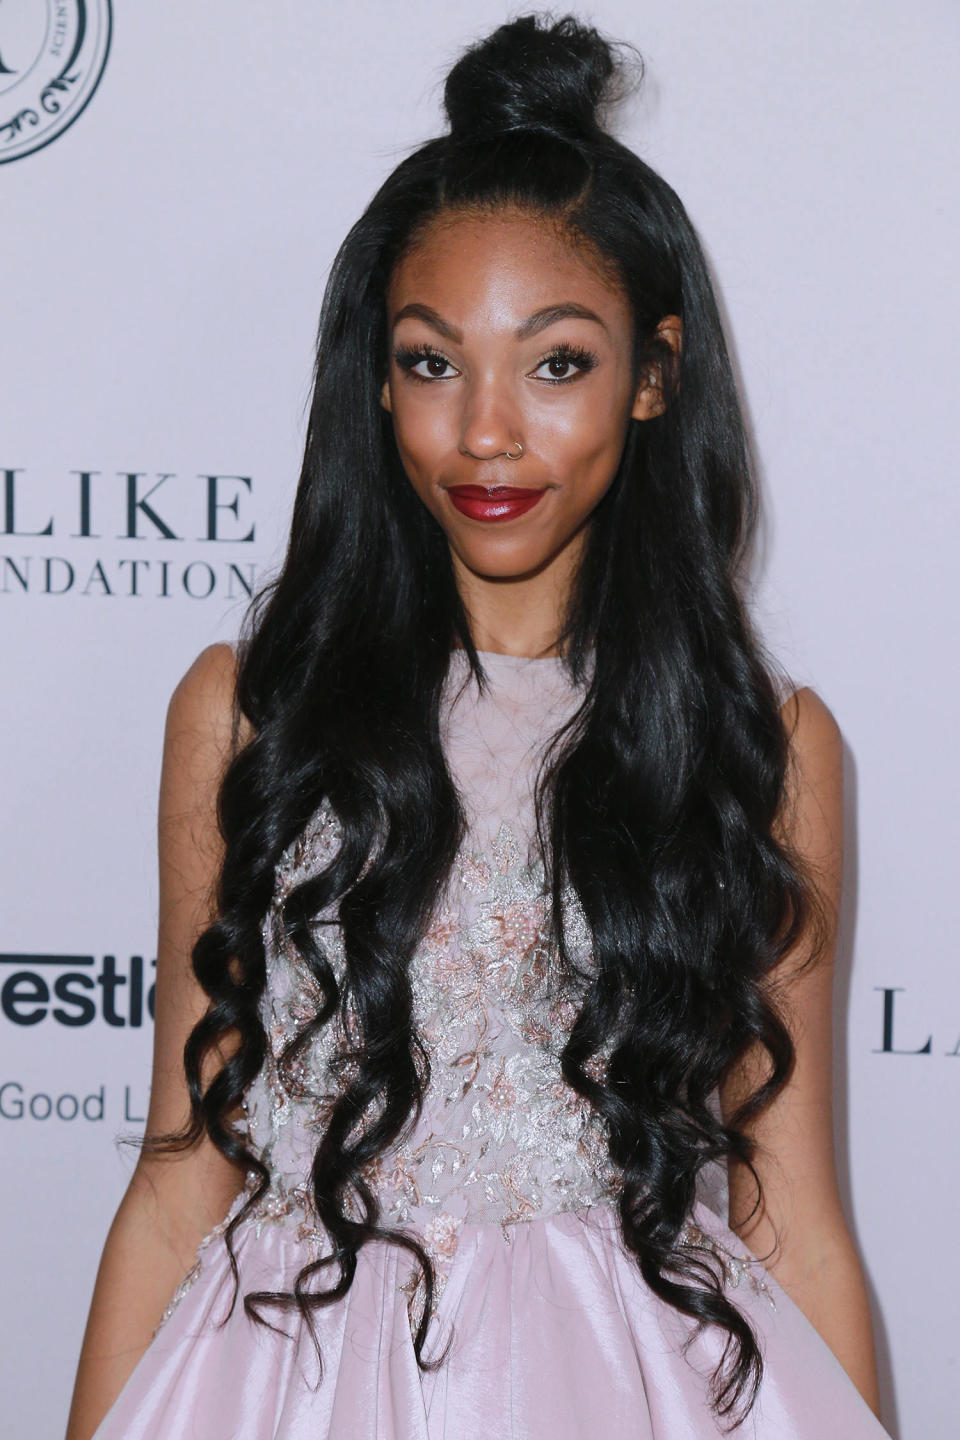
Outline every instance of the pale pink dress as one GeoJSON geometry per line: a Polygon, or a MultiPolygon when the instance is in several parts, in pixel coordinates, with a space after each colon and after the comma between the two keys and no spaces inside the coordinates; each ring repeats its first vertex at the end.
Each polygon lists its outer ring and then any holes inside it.
{"type": "MultiPolygon", "coordinates": [[[[711,1440],[720,1433],[707,1401],[707,1380],[720,1356],[722,1336],[709,1329],[682,1355],[692,1324],[654,1296],[621,1244],[613,1201],[617,1187],[598,1120],[563,1080],[557,1059],[574,1004],[554,983],[544,932],[543,872],[532,843],[532,787],[542,746],[580,700],[560,660],[481,655],[492,685],[481,696],[459,651],[453,655],[443,713],[445,749],[469,817],[470,832],[414,966],[416,1024],[431,1056],[432,1074],[421,1117],[410,1135],[371,1177],[381,1196],[385,1221],[417,1230],[435,1261],[440,1292],[430,1324],[427,1354],[451,1347],[439,1369],[425,1374],[416,1364],[410,1331],[423,1303],[406,1252],[381,1242],[363,1247],[349,1295],[316,1315],[323,1375],[310,1336],[292,1315],[276,1317],[291,1339],[249,1321],[239,1303],[221,1329],[234,1290],[220,1229],[207,1238],[150,1345],[96,1435],[96,1440],[559,1440],[711,1440]]],[[[303,1066],[290,1094],[274,1059],[315,1005],[310,983],[275,931],[273,911],[264,923],[269,978],[262,1008],[272,1050],[246,1102],[252,1144],[264,1153],[274,1177],[268,1198],[235,1237],[243,1291],[289,1289],[302,1265],[324,1247],[304,1186],[323,1118],[335,1032],[324,1033],[303,1066]]],[[[703,1193],[691,1220],[726,1268],[729,1293],[758,1331],[766,1368],[759,1398],[737,1436],[775,1440],[878,1440],[886,1434],[811,1323],[714,1211],[723,1201],[703,1193]]],[[[337,819],[325,808],[278,867],[277,899],[330,856],[337,843],[337,819]]],[[[566,901],[574,947],[587,957],[586,933],[572,897],[566,901]]],[[[326,924],[319,930],[338,963],[338,931],[326,924]]]]}

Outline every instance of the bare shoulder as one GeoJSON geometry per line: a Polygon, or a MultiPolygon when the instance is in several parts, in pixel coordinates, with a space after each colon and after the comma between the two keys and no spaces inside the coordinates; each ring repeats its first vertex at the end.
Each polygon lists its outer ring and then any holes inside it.
{"type": "Polygon", "coordinates": [[[232,647],[224,642],[207,646],[194,660],[174,688],[168,708],[168,721],[179,727],[221,734],[231,728],[236,674],[236,658],[232,647]]]}
{"type": "Polygon", "coordinates": [[[781,708],[781,716],[789,746],[783,817],[785,822],[811,822],[814,812],[835,811],[842,804],[843,744],[840,728],[832,712],[820,696],[811,687],[803,687],[787,697],[781,708]]]}
{"type": "Polygon", "coordinates": [[[233,647],[223,641],[208,646],[200,652],[178,684],[176,692],[188,695],[227,690],[231,693],[236,679],[237,662],[233,647]]]}
{"type": "Polygon", "coordinates": [[[837,720],[818,692],[805,686],[788,697],[780,710],[789,744],[788,764],[782,805],[776,828],[781,838],[786,840],[817,890],[829,916],[833,915],[839,902],[842,879],[843,836],[843,739],[837,720]]]}
{"type": "Polygon", "coordinates": [[[167,857],[173,854],[178,874],[190,870],[196,883],[208,884],[216,870],[221,851],[217,811],[217,792],[232,760],[253,732],[248,724],[234,725],[234,698],[236,682],[236,658],[229,644],[207,646],[196,658],[174,688],[166,714],[159,805],[161,880],[162,890],[167,857]]]}
{"type": "Polygon", "coordinates": [[[233,648],[224,642],[207,646],[196,658],[176,685],[169,703],[167,717],[167,739],[199,743],[205,748],[211,747],[224,757],[235,747],[241,748],[252,735],[252,728],[245,716],[241,715],[237,735],[233,735],[234,717],[234,701],[237,673],[237,659],[233,648]]]}
{"type": "Polygon", "coordinates": [[[815,690],[809,687],[803,687],[791,693],[784,701],[780,711],[793,751],[805,754],[823,750],[834,751],[842,747],[841,732],[833,713],[815,690]]]}

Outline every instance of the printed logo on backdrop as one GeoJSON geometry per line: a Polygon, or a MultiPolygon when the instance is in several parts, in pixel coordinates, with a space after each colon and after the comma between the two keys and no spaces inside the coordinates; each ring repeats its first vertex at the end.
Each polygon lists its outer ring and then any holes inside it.
{"type": "Polygon", "coordinates": [[[0,0],[0,163],[16,160],[42,149],[63,134],[84,111],[99,84],[109,54],[112,25],[111,0],[0,0]]]}
{"type": "MultiPolygon", "coordinates": [[[[148,1035],[155,1012],[155,958],[140,956],[34,953],[1,953],[0,958],[0,1016],[4,1024],[16,1026],[22,1033],[39,1037],[51,1030],[69,1033],[79,1027],[96,1027],[106,1034],[134,1030],[148,1035]]],[[[109,1127],[143,1127],[150,1091],[143,1082],[122,1084],[106,1081],[86,1087],[61,1089],[59,1085],[28,1085],[15,1075],[0,1073],[0,1121],[47,1122],[105,1123],[109,1127]]]]}
{"type": "Polygon", "coordinates": [[[253,482],[251,476],[220,473],[181,474],[144,469],[113,472],[81,469],[42,475],[23,466],[0,468],[0,596],[85,597],[246,601],[253,597],[257,566],[248,558],[257,532],[252,514],[253,482]]]}
{"type": "Polygon", "coordinates": [[[125,960],[112,955],[52,954],[0,953],[0,1012],[5,1020],[19,1027],[32,1028],[45,1023],[72,1028],[97,1024],[112,1028],[139,1028],[154,1018],[156,960],[134,955],[125,960]]]}
{"type": "Polygon", "coordinates": [[[951,1048],[941,1049],[943,1041],[952,1042],[957,1031],[948,1018],[946,1035],[930,1026],[930,1015],[918,1010],[913,995],[909,995],[905,986],[874,986],[875,992],[882,996],[882,1012],[880,1017],[880,1044],[872,1049],[873,1054],[928,1057],[937,1054],[960,1059],[960,1038],[956,1039],[951,1048]]]}

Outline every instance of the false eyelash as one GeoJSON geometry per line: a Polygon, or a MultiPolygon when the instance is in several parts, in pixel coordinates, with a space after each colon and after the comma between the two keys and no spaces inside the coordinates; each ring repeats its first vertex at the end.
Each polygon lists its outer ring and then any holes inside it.
{"type": "MultiPolygon", "coordinates": [[[[556,359],[576,365],[581,372],[586,372],[593,369],[600,362],[597,354],[580,346],[560,343],[538,361],[537,368],[551,360],[556,359]]],[[[567,377],[547,377],[547,383],[558,384],[563,384],[574,378],[572,375],[567,377]]]]}
{"type": "Polygon", "coordinates": [[[452,363],[442,353],[432,347],[425,345],[412,347],[398,346],[394,349],[394,359],[398,366],[409,374],[413,379],[429,383],[428,377],[417,375],[413,368],[424,359],[436,358],[448,364],[452,363]]]}
{"type": "MultiPolygon", "coordinates": [[[[536,369],[551,360],[556,359],[575,365],[579,371],[584,373],[593,369],[600,362],[597,354],[579,345],[559,344],[542,357],[537,364],[536,369]]],[[[394,351],[395,363],[415,379],[429,383],[430,378],[415,374],[415,366],[425,359],[436,358],[450,364],[449,360],[439,351],[427,345],[410,347],[398,345],[394,351]]],[[[547,384],[568,384],[575,376],[561,377],[544,377],[547,384]]]]}

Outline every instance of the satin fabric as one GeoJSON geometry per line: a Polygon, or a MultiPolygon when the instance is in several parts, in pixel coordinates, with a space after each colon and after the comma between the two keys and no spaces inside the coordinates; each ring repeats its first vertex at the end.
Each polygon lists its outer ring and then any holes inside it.
{"type": "MultiPolygon", "coordinates": [[[[707,1381],[723,1347],[720,1333],[706,1329],[683,1356],[680,1349],[694,1327],[653,1295],[619,1242],[616,1215],[607,1207],[559,1214],[514,1227],[508,1244],[496,1224],[465,1225],[428,1337],[427,1356],[450,1347],[438,1369],[424,1373],[416,1364],[402,1283],[407,1262],[402,1251],[381,1242],[362,1249],[353,1286],[345,1299],[318,1314],[316,1324],[323,1369],[305,1326],[291,1315],[279,1321],[290,1333],[282,1336],[250,1320],[238,1303],[221,1329],[232,1298],[233,1284],[222,1239],[205,1250],[200,1274],[141,1359],[94,1440],[468,1440],[715,1440],[723,1431],[708,1406],[707,1381]]],[[[763,1272],[777,1308],[743,1282],[729,1293],[758,1331],[766,1369],[758,1399],[736,1436],[743,1440],[881,1440],[886,1434],[818,1332],[772,1277],[763,1272]]],[[[244,1291],[291,1285],[305,1254],[289,1226],[242,1227],[236,1247],[244,1291]]],[[[742,1242],[705,1206],[697,1204],[695,1220],[734,1251],[745,1251],[742,1242]]]]}

